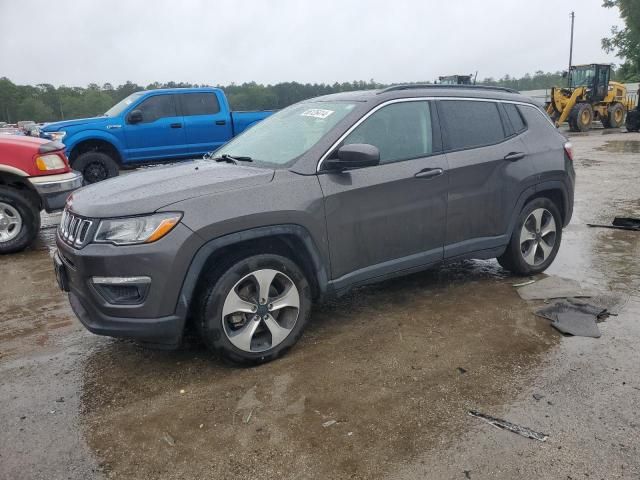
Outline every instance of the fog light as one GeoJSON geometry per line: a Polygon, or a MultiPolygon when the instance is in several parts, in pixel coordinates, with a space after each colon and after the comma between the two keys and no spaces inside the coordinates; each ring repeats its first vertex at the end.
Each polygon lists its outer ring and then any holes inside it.
{"type": "Polygon", "coordinates": [[[141,304],[146,297],[151,281],[150,277],[141,276],[139,277],[92,277],[92,283],[95,289],[108,303],[120,305],[130,305],[141,304]]]}

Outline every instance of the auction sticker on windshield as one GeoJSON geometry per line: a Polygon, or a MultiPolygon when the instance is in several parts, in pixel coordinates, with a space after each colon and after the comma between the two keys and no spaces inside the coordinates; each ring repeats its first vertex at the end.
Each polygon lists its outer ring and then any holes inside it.
{"type": "Polygon", "coordinates": [[[319,109],[309,109],[300,114],[302,115],[300,116],[312,117],[322,119],[324,119],[328,117],[335,112],[333,110],[319,109]]]}

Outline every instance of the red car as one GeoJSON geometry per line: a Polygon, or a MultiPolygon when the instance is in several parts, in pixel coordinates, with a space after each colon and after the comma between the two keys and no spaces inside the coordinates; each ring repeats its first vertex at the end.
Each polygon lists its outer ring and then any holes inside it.
{"type": "Polygon", "coordinates": [[[82,185],[82,175],[72,170],[64,153],[65,146],[61,143],[27,136],[3,135],[0,138],[0,254],[17,252],[28,246],[37,236],[40,226],[40,210],[51,212],[63,208],[69,194],[82,185]]]}

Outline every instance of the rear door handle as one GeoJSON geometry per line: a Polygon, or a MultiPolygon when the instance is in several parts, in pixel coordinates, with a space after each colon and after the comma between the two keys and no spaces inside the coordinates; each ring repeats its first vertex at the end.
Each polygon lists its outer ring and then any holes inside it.
{"type": "Polygon", "coordinates": [[[511,152],[504,156],[504,160],[511,161],[517,161],[523,159],[526,155],[525,153],[521,152],[511,152]]]}
{"type": "Polygon", "coordinates": [[[426,179],[436,177],[443,174],[444,170],[441,168],[426,168],[414,174],[415,178],[421,178],[426,179]]]}
{"type": "Polygon", "coordinates": [[[174,128],[182,128],[182,124],[180,123],[173,123],[169,125],[171,126],[169,127],[174,128]]]}
{"type": "Polygon", "coordinates": [[[226,121],[224,120],[218,120],[214,123],[217,125],[225,125],[226,123],[226,121]]]}

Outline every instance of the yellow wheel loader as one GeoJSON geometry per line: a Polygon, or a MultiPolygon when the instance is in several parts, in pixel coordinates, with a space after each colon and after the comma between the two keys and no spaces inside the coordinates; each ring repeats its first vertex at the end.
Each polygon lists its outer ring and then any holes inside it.
{"type": "Polygon", "coordinates": [[[600,121],[605,128],[617,128],[624,124],[626,114],[633,106],[632,101],[627,98],[627,90],[623,84],[610,80],[611,66],[606,64],[592,64],[586,65],[572,66],[569,72],[569,87],[553,87],[551,91],[551,97],[547,107],[547,112],[558,126],[567,121],[572,132],[584,132],[590,129],[593,121],[600,121]]]}

